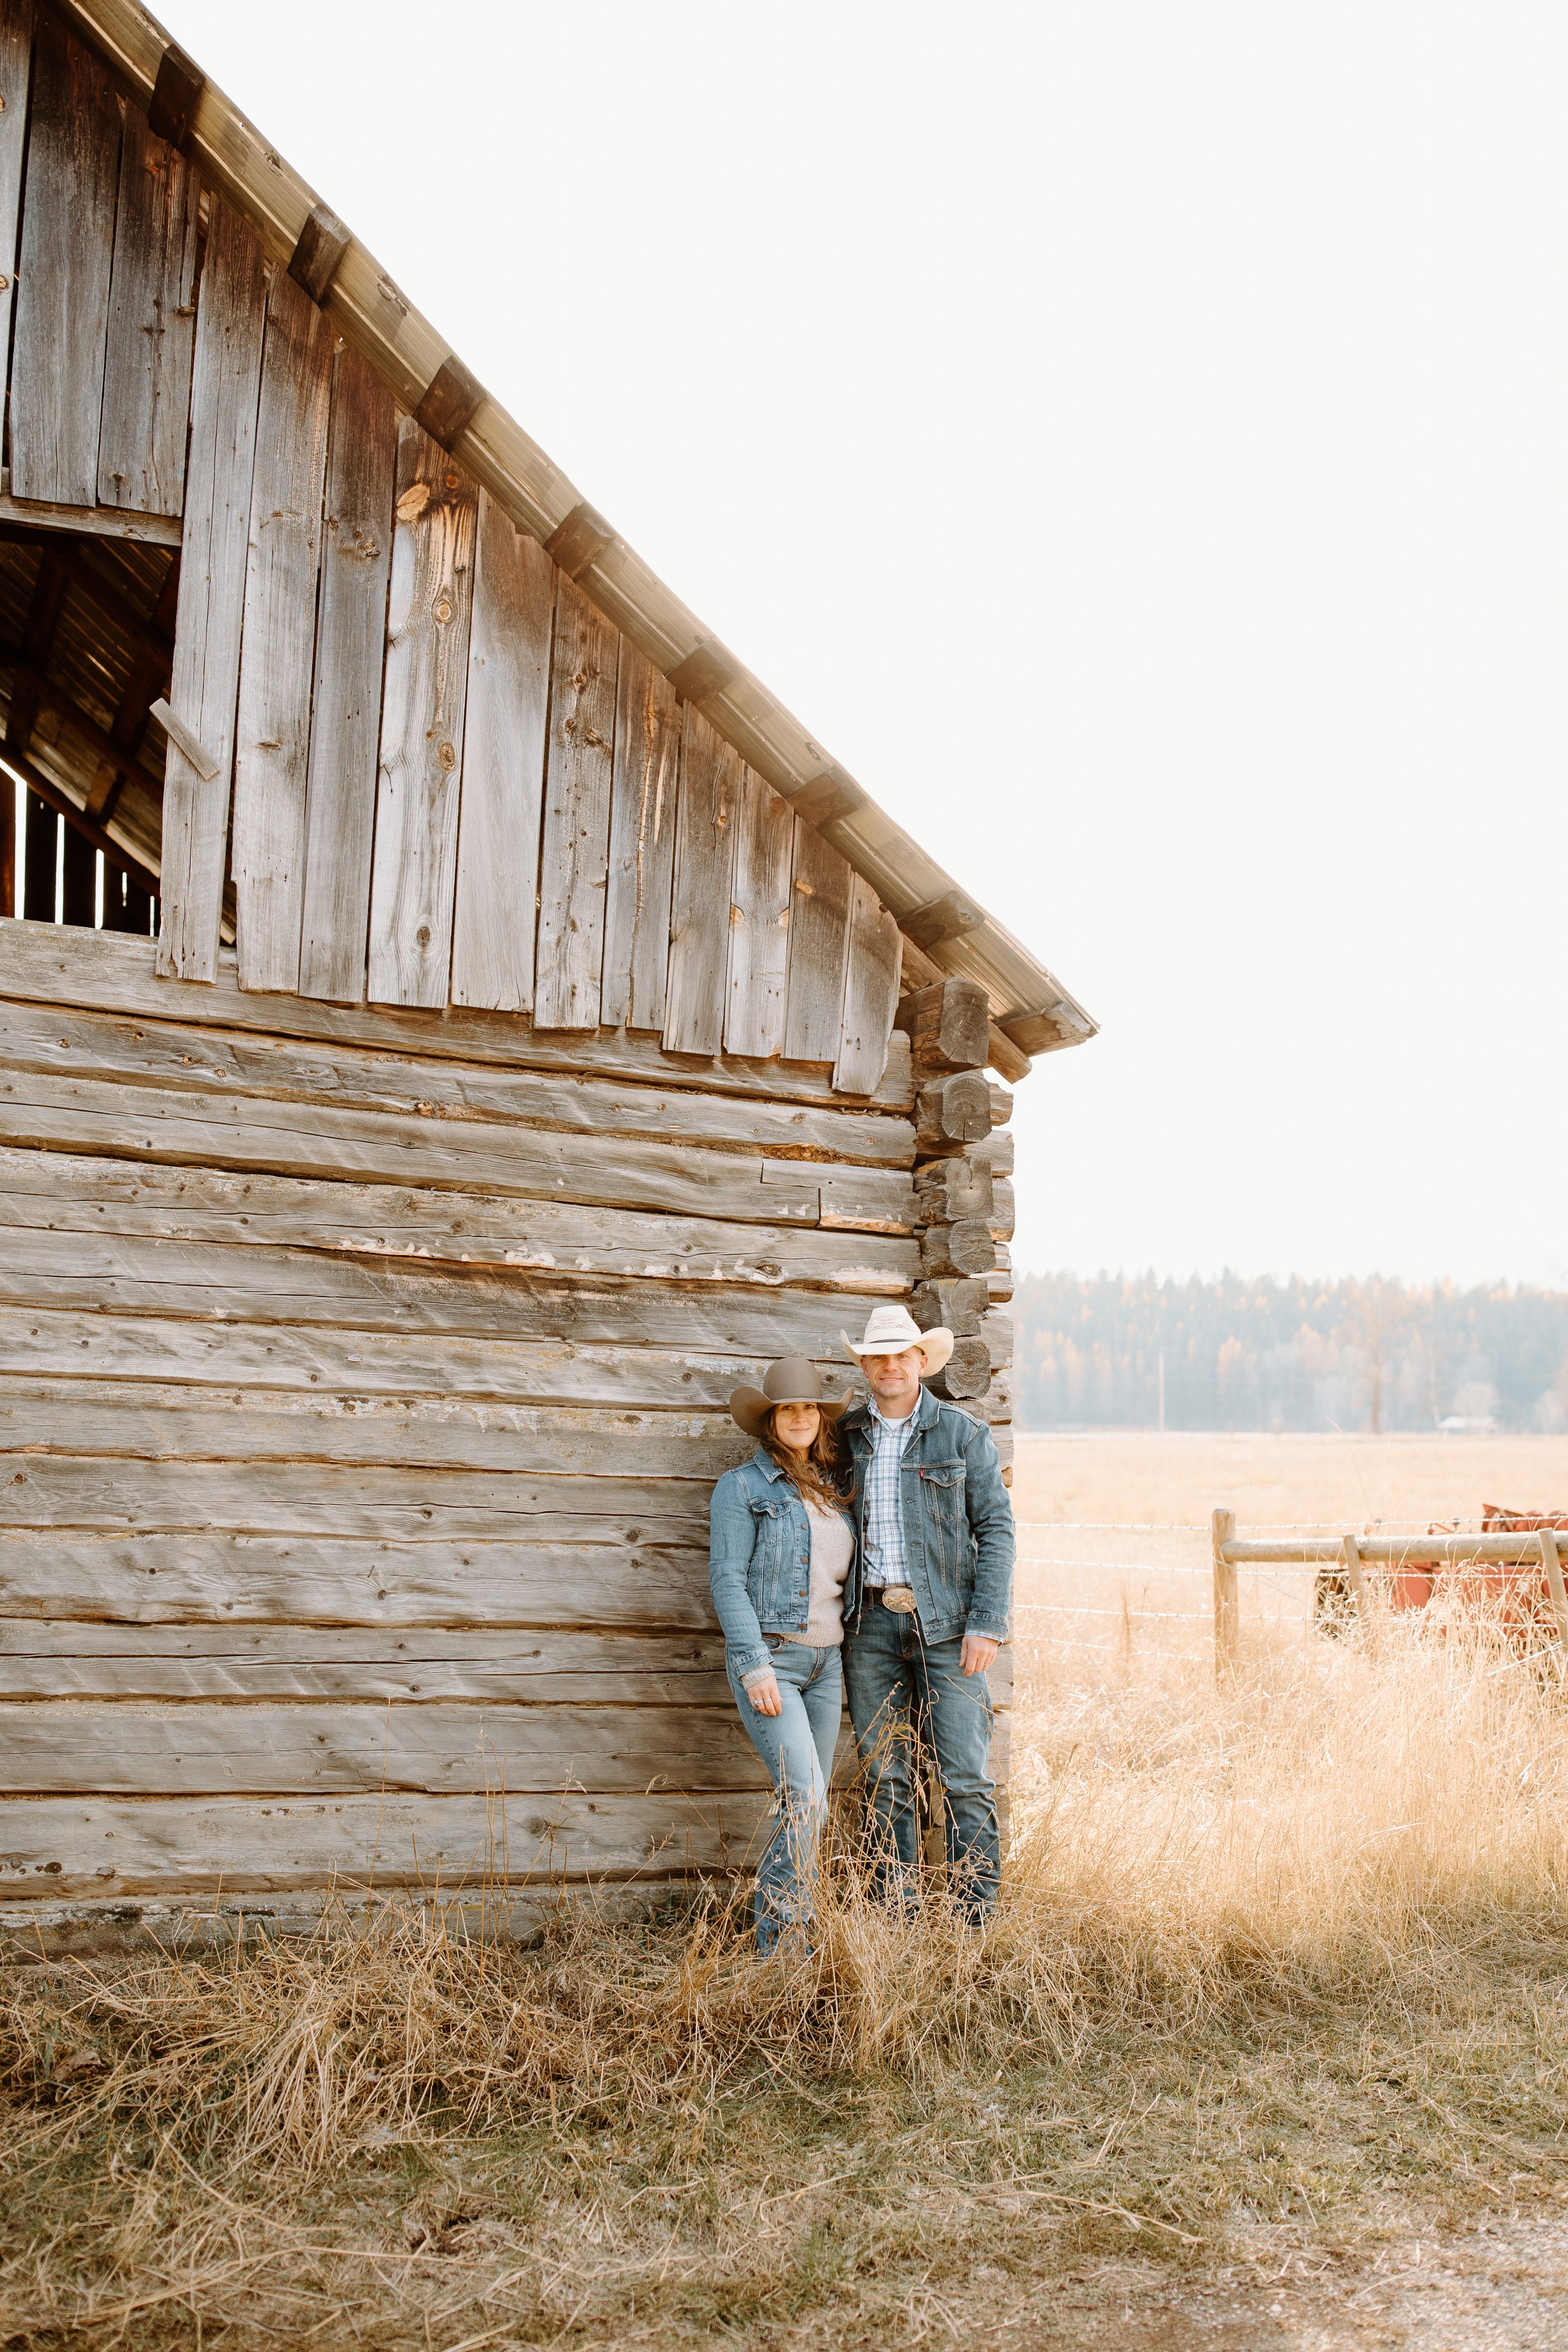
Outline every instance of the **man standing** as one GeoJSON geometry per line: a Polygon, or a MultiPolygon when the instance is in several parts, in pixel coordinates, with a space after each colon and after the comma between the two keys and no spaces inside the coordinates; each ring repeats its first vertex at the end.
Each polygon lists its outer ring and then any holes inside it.
{"type": "Polygon", "coordinates": [[[921,1332],[905,1307],[875,1308],[860,1341],[841,1335],[869,1391],[869,1403],[854,1406],[838,1424],[854,1458],[860,1572],[857,1602],[847,1619],[843,1675],[867,1787],[868,1828],[878,1888],[882,1895],[912,1903],[919,1858],[912,1738],[917,1726],[932,1744],[943,1791],[949,1862],[956,1897],[966,1917],[977,1925],[996,1901],[1001,1847],[994,1790],[989,1770],[992,1710],[985,1672],[1007,1635],[1015,1545],[1011,1506],[990,1429],[920,1385],[948,1361],[954,1338],[944,1327],[921,1332]]]}

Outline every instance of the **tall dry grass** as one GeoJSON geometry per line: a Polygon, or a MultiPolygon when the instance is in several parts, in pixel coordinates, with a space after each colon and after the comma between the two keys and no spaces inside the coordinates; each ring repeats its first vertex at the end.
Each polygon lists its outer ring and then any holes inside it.
{"type": "MultiPolygon", "coordinates": [[[[108,2334],[130,2322],[279,2326],[280,2293],[323,2327],[352,2274],[359,2334],[375,2343],[533,2340],[588,2310],[611,2342],[628,2310],[680,2292],[681,2328],[769,2302],[759,2227],[786,2267],[828,2211],[887,2242],[887,2149],[841,2135],[858,2103],[923,2117],[898,2177],[955,2184],[957,2158],[931,2175],[931,2116],[964,2118],[962,2243],[992,2246],[998,2184],[1078,2225],[1136,2229],[1169,2253],[1215,2244],[1253,2157],[1193,2158],[1206,2068],[1247,2122],[1259,2018],[1293,2020],[1318,2068],[1341,2019],[1426,2039],[1460,1979],[1469,2047],[1487,1954],[1504,1973],[1568,1926],[1568,1707],[1554,1657],[1521,1657],[1475,1617],[1439,1612],[1262,1657],[1228,1689],[1205,1667],[1085,1690],[1056,1670],[1026,1672],[1015,1740],[1012,1843],[1003,1905],[984,1935],[965,1931],[935,1898],[916,1920],[893,1919],[867,1900],[847,1822],[837,1839],[815,1956],[759,1964],[747,1947],[743,1895],[723,1886],[642,1927],[566,1910],[528,1950],[425,1911],[337,1912],[310,1940],[11,1973],[0,2021],[13,2240],[1,2313],[15,2327],[108,2334]],[[511,2189],[462,2190],[451,2150],[503,2151],[511,2189]],[[1110,2079],[1142,2137],[1103,2114],[1110,2079]],[[1150,2125],[1140,2083],[1163,2085],[1164,2118],[1150,2125]],[[1053,2137],[1017,2126],[1046,2095],[1053,2137]]],[[[1568,2026],[1543,2006],[1526,2065],[1559,2083],[1568,2063],[1568,2026]]],[[[846,2255],[830,2291],[860,2321],[888,2308],[846,2255]]],[[[1422,2106],[1451,2116],[1466,2100],[1467,2060],[1422,2106]]]]}

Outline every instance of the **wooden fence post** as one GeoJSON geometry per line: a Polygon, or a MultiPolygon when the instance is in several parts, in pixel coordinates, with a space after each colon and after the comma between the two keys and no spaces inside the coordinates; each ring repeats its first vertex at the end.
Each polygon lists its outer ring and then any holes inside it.
{"type": "Polygon", "coordinates": [[[1237,1567],[1224,1558],[1224,1547],[1235,1538],[1236,1523],[1234,1512],[1215,1508],[1212,1516],[1214,1622],[1216,1679],[1222,1685],[1235,1675],[1238,1661],[1239,1637],[1239,1612],[1237,1567]]]}
{"type": "Polygon", "coordinates": [[[1549,1528],[1539,1530],[1539,1542],[1560,1643],[1568,1645],[1568,1594],[1565,1590],[1556,1531],[1549,1528]]]}
{"type": "Polygon", "coordinates": [[[1342,1538],[1342,1550],[1344,1565],[1344,1576],[1356,1611],[1358,1621],[1365,1630],[1369,1624],[1369,1604],[1359,1545],[1354,1535],[1347,1531],[1342,1538]]]}

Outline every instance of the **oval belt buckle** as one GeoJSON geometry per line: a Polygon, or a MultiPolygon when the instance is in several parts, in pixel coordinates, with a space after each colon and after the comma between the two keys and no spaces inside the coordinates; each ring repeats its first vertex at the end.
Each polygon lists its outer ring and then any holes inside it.
{"type": "Polygon", "coordinates": [[[900,1615],[914,1613],[917,1605],[912,1588],[904,1584],[894,1584],[882,1587],[883,1606],[892,1612],[900,1615]]]}

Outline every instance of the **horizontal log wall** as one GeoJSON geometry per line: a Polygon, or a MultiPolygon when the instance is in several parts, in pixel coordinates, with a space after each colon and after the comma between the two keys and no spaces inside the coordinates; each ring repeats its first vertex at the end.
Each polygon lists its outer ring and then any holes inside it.
{"type": "MultiPolygon", "coordinates": [[[[724,1411],[730,1391],[780,1352],[804,1352],[848,1389],[841,1337],[879,1303],[921,1297],[935,1179],[916,1193],[915,1070],[900,1034],[875,1108],[837,1103],[826,1076],[722,1056],[678,1065],[624,1038],[546,1039],[502,1015],[325,1007],[300,998],[155,980],[153,943],[0,922],[0,1895],[17,1917],[105,1905],[318,1899],[330,1885],[425,1888],[613,1880],[633,1887],[741,1865],[763,1826],[767,1790],[730,1700],[707,1588],[707,1508],[714,1477],[750,1451],[724,1411]]],[[[1001,1315],[985,1309],[981,1353],[1005,1356],[1001,1315]]]]}

